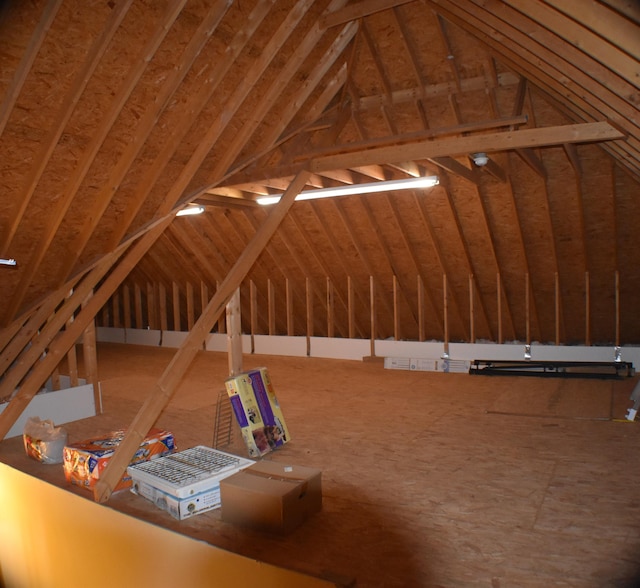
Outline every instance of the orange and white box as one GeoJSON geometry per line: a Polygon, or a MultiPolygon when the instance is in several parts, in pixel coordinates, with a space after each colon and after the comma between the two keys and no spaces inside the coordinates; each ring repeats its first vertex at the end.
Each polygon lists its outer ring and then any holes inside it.
{"type": "MultiPolygon", "coordinates": [[[[93,488],[114,452],[126,434],[126,430],[118,430],[104,437],[90,439],[80,442],[66,445],[63,450],[63,463],[65,478],[69,483],[89,489],[93,488]]],[[[176,448],[173,434],[165,430],[152,428],[143,441],[130,462],[130,465],[146,461],[172,453],[176,448]]],[[[131,476],[125,473],[114,489],[114,492],[132,487],[131,476]]]]}

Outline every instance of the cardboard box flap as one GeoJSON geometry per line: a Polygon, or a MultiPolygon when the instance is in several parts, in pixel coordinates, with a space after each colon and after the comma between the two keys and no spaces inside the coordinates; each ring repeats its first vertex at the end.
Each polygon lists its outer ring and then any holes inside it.
{"type": "Polygon", "coordinates": [[[270,461],[260,461],[243,471],[253,475],[277,479],[285,481],[306,481],[321,474],[321,470],[313,468],[270,461]]]}

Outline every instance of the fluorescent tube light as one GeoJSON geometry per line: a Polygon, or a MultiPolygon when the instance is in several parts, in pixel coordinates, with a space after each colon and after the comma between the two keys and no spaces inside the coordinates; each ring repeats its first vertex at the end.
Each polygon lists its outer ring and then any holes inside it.
{"type": "Polygon", "coordinates": [[[17,264],[16,260],[12,258],[6,259],[4,259],[0,258],[0,265],[13,266],[17,266],[17,264]]]}
{"type": "MultiPolygon", "coordinates": [[[[385,181],[380,182],[348,185],[331,188],[326,188],[301,191],[295,198],[296,201],[360,194],[409,189],[426,188],[433,187],[439,183],[438,176],[426,176],[399,180],[385,181]]],[[[258,198],[257,202],[262,205],[269,205],[277,203],[283,194],[277,194],[258,198]]]]}
{"type": "Polygon", "coordinates": [[[189,204],[188,206],[180,210],[176,214],[176,216],[180,216],[197,215],[203,213],[205,209],[203,205],[197,205],[189,204]]]}

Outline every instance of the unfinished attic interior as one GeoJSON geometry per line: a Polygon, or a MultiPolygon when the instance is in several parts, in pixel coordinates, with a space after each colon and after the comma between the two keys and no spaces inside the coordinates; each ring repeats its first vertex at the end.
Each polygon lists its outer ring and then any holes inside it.
{"type": "MultiPolygon", "coordinates": [[[[21,471],[78,495],[250,559],[310,575],[320,585],[397,586],[619,586],[636,570],[640,525],[633,489],[640,481],[637,423],[627,417],[640,353],[640,7],[634,0],[7,0],[0,4],[0,462],[0,485],[21,471]],[[262,365],[270,369],[284,412],[291,411],[292,441],[269,459],[322,469],[324,510],[290,536],[277,539],[278,552],[259,546],[261,536],[225,525],[216,510],[182,522],[113,489],[146,435],[158,423],[175,430],[180,448],[212,442],[218,393],[231,373],[262,365]],[[122,428],[128,430],[92,493],[67,485],[61,471],[28,460],[20,438],[7,436],[48,381],[79,374],[93,385],[97,416],[67,424],[74,441],[122,428]],[[315,444],[321,432],[309,414],[331,420],[331,406],[366,413],[372,428],[385,427],[381,413],[408,435],[374,449],[408,477],[411,497],[375,510],[375,527],[366,548],[352,545],[382,494],[388,500],[395,490],[366,481],[380,476],[356,440],[375,436],[341,422],[332,461],[315,444]],[[408,356],[423,360],[562,360],[588,359],[582,378],[486,378],[388,368],[388,358],[408,356]],[[487,520],[474,505],[446,508],[473,487],[493,497],[487,520]],[[535,506],[529,519],[500,509],[498,497],[535,506]],[[421,469],[442,486],[431,495],[407,472],[421,469]],[[476,434],[484,436],[463,459],[458,444],[476,434]],[[406,394],[396,415],[385,394],[406,394]],[[438,453],[416,459],[418,440],[438,453]],[[562,484],[584,489],[580,498],[564,496],[562,484]],[[189,385],[206,388],[196,410],[189,385]],[[384,529],[393,531],[397,549],[384,546],[384,529]],[[615,377],[599,378],[593,372],[603,362],[615,377]],[[624,476],[607,469],[622,455],[624,476]],[[314,384],[324,397],[318,408],[312,401],[314,384]],[[342,501],[344,485],[352,489],[351,507],[342,501]],[[354,357],[318,350],[356,349],[354,357]],[[460,465],[445,475],[437,463],[460,465]],[[511,480],[498,465],[522,477],[511,480]],[[389,523],[388,510],[402,514],[389,523]]],[[[15,553],[0,545],[0,580],[21,577],[15,553]]],[[[277,585],[308,585],[282,576],[277,585]]],[[[90,500],[76,508],[106,509],[90,500]]]]}

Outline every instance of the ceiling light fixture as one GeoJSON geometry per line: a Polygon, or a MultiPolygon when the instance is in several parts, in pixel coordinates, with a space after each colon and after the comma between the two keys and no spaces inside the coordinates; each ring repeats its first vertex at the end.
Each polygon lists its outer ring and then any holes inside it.
{"type": "Polygon", "coordinates": [[[489,159],[486,153],[482,152],[478,152],[471,155],[472,158],[476,166],[481,167],[487,165],[489,159]]]}
{"type": "MultiPolygon", "coordinates": [[[[438,176],[428,176],[400,180],[384,181],[380,182],[348,185],[331,188],[326,188],[301,191],[294,200],[298,201],[358,194],[363,194],[407,189],[428,188],[435,186],[439,183],[438,176]]],[[[257,203],[263,205],[269,205],[277,203],[281,198],[283,194],[277,194],[258,198],[257,203]]]]}
{"type": "Polygon", "coordinates": [[[0,265],[11,266],[17,266],[17,264],[16,260],[12,258],[6,259],[0,258],[0,265]]]}
{"type": "Polygon", "coordinates": [[[180,210],[176,213],[176,216],[182,216],[197,215],[203,213],[205,209],[204,206],[200,205],[193,204],[189,204],[184,208],[180,210]]]}

